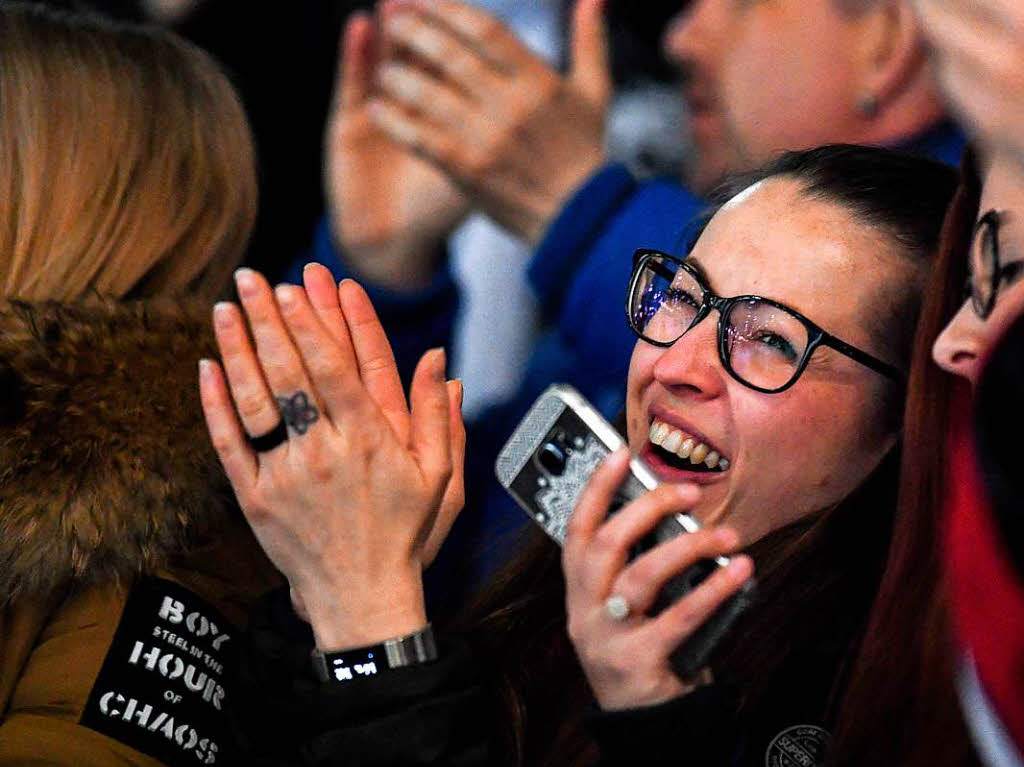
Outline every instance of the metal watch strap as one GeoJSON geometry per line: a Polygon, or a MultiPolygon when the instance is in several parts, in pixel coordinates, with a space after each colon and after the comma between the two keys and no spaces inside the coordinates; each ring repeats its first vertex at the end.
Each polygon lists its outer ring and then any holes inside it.
{"type": "Polygon", "coordinates": [[[401,637],[390,639],[378,644],[344,650],[323,652],[315,648],[311,654],[314,671],[318,679],[323,682],[343,682],[352,680],[357,676],[373,676],[385,671],[436,660],[439,655],[431,624],[427,624],[423,629],[401,637]]]}

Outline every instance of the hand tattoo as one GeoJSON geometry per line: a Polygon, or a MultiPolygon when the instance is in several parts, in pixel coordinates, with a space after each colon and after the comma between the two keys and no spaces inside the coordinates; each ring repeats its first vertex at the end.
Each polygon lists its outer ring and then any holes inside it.
{"type": "Polygon", "coordinates": [[[307,392],[299,391],[289,397],[276,397],[284,422],[299,435],[305,434],[309,427],[319,419],[320,415],[317,409],[310,401],[307,392]]]}

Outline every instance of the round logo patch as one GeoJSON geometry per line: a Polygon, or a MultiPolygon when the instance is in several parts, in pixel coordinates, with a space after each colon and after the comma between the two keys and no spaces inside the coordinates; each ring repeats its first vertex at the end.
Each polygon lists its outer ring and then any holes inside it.
{"type": "Polygon", "coordinates": [[[832,738],[823,728],[812,725],[798,725],[783,730],[772,740],[767,749],[765,761],[766,767],[817,767],[824,764],[826,754],[832,738]]]}

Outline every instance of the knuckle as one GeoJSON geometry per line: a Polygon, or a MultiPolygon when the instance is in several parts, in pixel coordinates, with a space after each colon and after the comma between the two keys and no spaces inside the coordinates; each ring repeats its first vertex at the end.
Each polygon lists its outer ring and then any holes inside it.
{"type": "Polygon", "coordinates": [[[215,452],[222,456],[226,456],[235,452],[236,446],[235,441],[227,433],[218,431],[210,431],[210,440],[215,452]]]}
{"type": "Polygon", "coordinates": [[[483,148],[476,147],[470,149],[463,154],[462,161],[462,165],[467,175],[474,177],[479,177],[484,176],[491,172],[492,168],[493,158],[498,154],[483,148]]]}
{"type": "Polygon", "coordinates": [[[619,547],[620,543],[614,531],[610,530],[608,525],[603,525],[593,537],[592,545],[597,553],[606,553],[614,551],[619,547]]]}
{"type": "Polygon", "coordinates": [[[267,397],[263,393],[249,390],[241,393],[236,397],[236,408],[243,419],[254,419],[266,413],[272,409],[267,397]]]}
{"type": "Polygon", "coordinates": [[[648,585],[652,583],[656,575],[653,566],[648,562],[637,561],[624,571],[620,577],[615,593],[630,594],[636,594],[644,592],[648,585]]]}
{"type": "Polygon", "coordinates": [[[268,504],[263,503],[261,498],[257,494],[245,492],[239,492],[237,495],[240,506],[246,519],[253,525],[260,525],[265,523],[271,519],[273,515],[268,504]]]}

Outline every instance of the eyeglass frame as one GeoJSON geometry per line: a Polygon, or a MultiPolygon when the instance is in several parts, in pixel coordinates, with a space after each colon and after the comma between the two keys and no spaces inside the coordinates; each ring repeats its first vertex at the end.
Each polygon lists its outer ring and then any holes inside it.
{"type": "Polygon", "coordinates": [[[722,297],[712,291],[701,273],[682,258],[653,249],[641,248],[633,253],[633,266],[626,298],[626,314],[630,329],[641,340],[652,345],[667,348],[673,345],[708,316],[713,308],[718,310],[717,343],[719,357],[724,369],[738,382],[756,391],[769,394],[780,393],[792,387],[804,372],[814,351],[820,346],[827,346],[882,375],[903,383],[906,377],[898,368],[830,334],[801,313],[782,303],[759,295],[741,295],[730,297],[722,297]],[[745,380],[734,370],[729,358],[725,319],[736,303],[752,300],[758,301],[785,311],[803,324],[808,334],[807,346],[790,380],[781,387],[770,389],[757,386],[745,380]],[[667,258],[692,276],[702,291],[701,303],[690,325],[672,341],[656,341],[646,336],[635,324],[631,308],[632,298],[644,264],[656,256],[667,258]]]}
{"type": "Polygon", "coordinates": [[[966,287],[972,308],[979,319],[986,320],[990,315],[995,305],[998,296],[999,286],[1008,270],[1014,268],[1013,264],[1005,265],[1001,263],[999,238],[1002,219],[1002,212],[995,209],[990,209],[979,219],[974,228],[969,248],[967,261],[969,269],[966,287]],[[970,255],[979,234],[985,227],[990,228],[992,235],[994,267],[990,279],[990,286],[991,291],[988,299],[984,304],[976,299],[974,273],[970,268],[972,260],[970,255]]]}

